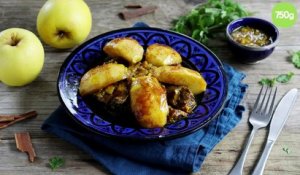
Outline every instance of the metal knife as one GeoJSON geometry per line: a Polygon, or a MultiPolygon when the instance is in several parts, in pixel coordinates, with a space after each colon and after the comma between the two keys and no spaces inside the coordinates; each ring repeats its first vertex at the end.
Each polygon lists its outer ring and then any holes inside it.
{"type": "Polygon", "coordinates": [[[291,110],[295,103],[297,98],[298,90],[295,88],[287,92],[283,98],[282,98],[277,106],[272,118],[272,119],[268,136],[267,141],[262,154],[257,165],[256,166],[252,174],[253,175],[262,175],[264,170],[265,165],[268,157],[274,144],[278,137],[288,117],[291,110]]]}

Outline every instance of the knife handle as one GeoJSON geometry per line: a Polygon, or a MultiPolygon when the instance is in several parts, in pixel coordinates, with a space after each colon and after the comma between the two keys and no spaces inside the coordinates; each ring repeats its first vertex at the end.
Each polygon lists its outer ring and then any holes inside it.
{"type": "Polygon", "coordinates": [[[270,140],[267,140],[267,142],[264,148],[264,150],[260,158],[258,163],[255,168],[252,174],[253,175],[263,175],[264,167],[265,169],[266,162],[268,158],[272,148],[274,144],[274,141],[270,140]]]}

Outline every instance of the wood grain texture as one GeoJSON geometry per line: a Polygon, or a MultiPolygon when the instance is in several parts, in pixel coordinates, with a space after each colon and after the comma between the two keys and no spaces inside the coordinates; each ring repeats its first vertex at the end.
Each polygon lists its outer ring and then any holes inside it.
{"type": "MultiPolygon", "coordinates": [[[[65,50],[57,50],[45,45],[45,64],[42,72],[36,81],[24,87],[16,88],[8,87],[0,82],[0,114],[14,114],[23,113],[35,109],[39,114],[37,118],[27,120],[4,129],[0,130],[0,174],[11,175],[26,175],[53,174],[47,163],[52,156],[60,155],[65,158],[66,162],[65,166],[57,170],[56,174],[110,174],[89,156],[72,145],[40,130],[42,123],[60,103],[57,96],[56,87],[56,79],[61,64],[73,49],[65,50]],[[29,131],[38,157],[34,163],[29,163],[25,155],[16,150],[14,138],[14,132],[29,131]]],[[[223,62],[228,63],[247,75],[244,81],[249,87],[242,103],[247,107],[242,120],[238,125],[223,141],[219,143],[206,159],[200,171],[193,174],[200,175],[220,175],[228,173],[239,156],[250,130],[248,118],[260,87],[257,83],[261,77],[273,77],[280,74],[292,71],[296,74],[290,83],[278,85],[279,89],[278,93],[280,97],[291,88],[300,87],[300,69],[295,69],[288,59],[289,55],[288,51],[300,50],[300,23],[298,22],[294,27],[280,30],[280,42],[271,56],[258,64],[252,65],[240,64],[233,59],[233,55],[224,41],[215,40],[209,46],[223,62]]],[[[194,7],[201,0],[163,0],[142,1],[146,5],[155,5],[159,7],[154,14],[146,15],[138,18],[125,21],[120,19],[117,14],[124,9],[123,6],[127,4],[142,3],[138,0],[124,0],[120,1],[100,0],[85,0],[91,9],[93,16],[93,27],[88,39],[108,31],[131,26],[135,21],[143,21],[152,26],[167,29],[171,27],[171,22],[194,7]]],[[[271,175],[289,174],[293,175],[300,174],[300,153],[299,149],[300,141],[300,101],[298,97],[295,107],[290,116],[269,157],[264,174],[271,175]],[[287,155],[281,148],[287,147],[292,151],[287,155]]],[[[32,31],[37,34],[36,27],[36,18],[39,10],[45,1],[31,0],[0,0],[0,31],[13,27],[21,27],[32,31]]],[[[254,16],[271,20],[271,10],[276,0],[261,1],[257,0],[240,0],[241,5],[254,12],[254,16]]],[[[246,161],[244,173],[249,174],[257,161],[267,134],[267,129],[262,129],[257,134],[251,147],[246,161]]],[[[300,2],[296,0],[291,0],[296,6],[300,7],[300,2]]]]}

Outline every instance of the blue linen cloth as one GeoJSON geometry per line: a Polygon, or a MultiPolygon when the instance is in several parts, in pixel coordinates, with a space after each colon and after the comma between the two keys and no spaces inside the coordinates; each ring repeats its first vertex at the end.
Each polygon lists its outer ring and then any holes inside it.
{"type": "MultiPolygon", "coordinates": [[[[153,175],[157,174],[161,175],[186,174],[193,172],[199,171],[201,166],[209,152],[234,128],[241,119],[244,108],[240,103],[247,89],[247,85],[241,82],[245,75],[226,64],[223,65],[228,79],[228,93],[225,105],[220,115],[203,128],[189,135],[183,137],[165,141],[143,142],[138,142],[113,139],[101,136],[82,127],[69,117],[67,113],[62,106],[59,106],[42,125],[42,130],[54,134],[76,146],[90,155],[97,161],[105,167],[113,174],[124,175],[153,175]]],[[[144,23],[137,23],[139,27],[145,25],[144,23]]]]}

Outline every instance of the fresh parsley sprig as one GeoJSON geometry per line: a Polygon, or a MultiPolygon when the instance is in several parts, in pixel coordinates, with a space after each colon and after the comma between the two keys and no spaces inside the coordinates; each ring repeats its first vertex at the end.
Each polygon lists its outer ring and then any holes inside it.
{"type": "Polygon", "coordinates": [[[276,78],[271,78],[273,79],[269,78],[262,78],[259,82],[260,85],[265,85],[271,87],[273,87],[276,81],[276,78]]]}
{"type": "Polygon", "coordinates": [[[64,165],[65,161],[63,158],[55,156],[56,157],[53,157],[49,159],[49,163],[50,167],[52,170],[53,171],[59,168],[64,165]]]}
{"type": "Polygon", "coordinates": [[[274,78],[262,78],[259,82],[259,84],[264,85],[271,87],[274,86],[274,85],[276,82],[281,83],[285,83],[289,82],[294,75],[294,73],[292,72],[290,72],[286,74],[281,74],[274,78]]]}
{"type": "Polygon", "coordinates": [[[192,10],[187,14],[181,17],[177,20],[173,29],[174,31],[182,33],[188,35],[202,43],[206,44],[209,38],[214,38],[215,36],[219,36],[220,33],[224,34],[227,24],[234,20],[243,17],[251,15],[237,3],[232,0],[208,0],[208,2],[197,7],[192,10]]]}
{"type": "Polygon", "coordinates": [[[283,147],[282,150],[287,154],[291,153],[290,152],[290,149],[287,147],[283,147]]]}
{"type": "Polygon", "coordinates": [[[300,51],[296,51],[298,52],[294,52],[291,57],[291,60],[294,65],[296,68],[300,69],[300,51]]]}
{"type": "Polygon", "coordinates": [[[290,72],[286,74],[282,74],[276,77],[276,81],[280,83],[285,83],[289,82],[294,75],[294,73],[292,72],[290,72]]]}

